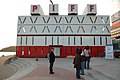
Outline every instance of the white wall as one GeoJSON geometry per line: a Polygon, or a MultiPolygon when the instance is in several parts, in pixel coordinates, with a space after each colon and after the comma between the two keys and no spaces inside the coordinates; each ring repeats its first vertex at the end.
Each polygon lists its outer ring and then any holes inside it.
{"type": "Polygon", "coordinates": [[[101,45],[100,42],[100,36],[97,35],[101,35],[102,39],[102,45],[105,45],[111,43],[110,32],[107,30],[110,30],[110,21],[109,16],[103,15],[92,16],[80,15],[70,16],[66,15],[62,15],[60,16],[19,16],[18,18],[18,22],[17,35],[20,35],[18,36],[17,37],[17,45],[26,46],[26,45],[33,46],[47,46],[52,45],[52,35],[53,37],[53,45],[57,45],[72,46],[82,46],[89,45],[91,46],[94,45],[94,36],[95,38],[95,45],[101,45]],[[68,44],[68,37],[70,37],[70,44],[68,44]],[[45,45],[45,36],[47,41],[45,45]],[[82,37],[82,45],[81,44],[81,35],[82,37]],[[57,42],[58,38],[59,36],[59,43],[57,42]],[[74,42],[74,36],[75,38],[75,45],[74,42]],[[106,38],[107,36],[107,40],[106,42],[106,38]],[[22,45],[21,43],[22,40],[22,45]],[[104,31],[103,29],[104,27],[104,31]]]}

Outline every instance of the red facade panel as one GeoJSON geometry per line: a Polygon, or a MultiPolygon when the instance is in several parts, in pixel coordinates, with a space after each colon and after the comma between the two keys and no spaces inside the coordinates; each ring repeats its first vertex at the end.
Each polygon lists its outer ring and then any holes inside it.
{"type": "Polygon", "coordinates": [[[28,47],[24,47],[24,57],[28,57],[28,47]]]}
{"type": "Polygon", "coordinates": [[[76,52],[76,47],[72,47],[72,56],[75,56],[76,52]]]}
{"type": "Polygon", "coordinates": [[[22,47],[21,46],[17,46],[16,49],[16,56],[21,57],[22,57],[22,47]]]}
{"type": "Polygon", "coordinates": [[[36,57],[36,53],[35,48],[36,47],[32,46],[30,48],[30,57],[36,57]]]}
{"type": "Polygon", "coordinates": [[[46,46],[44,48],[43,58],[44,57],[48,54],[49,50],[49,48],[50,47],[46,46]]]}
{"type": "MultiPolygon", "coordinates": [[[[45,57],[48,53],[51,48],[55,48],[56,47],[42,46],[43,47],[39,46],[17,46],[16,48],[17,52],[16,50],[16,55],[19,57],[32,57],[30,58],[34,57],[32,58],[40,57],[45,58],[45,57]]],[[[78,48],[82,48],[82,50],[84,50],[84,46],[75,46],[77,47],[74,46],[62,46],[64,47],[60,47],[60,56],[57,56],[55,57],[62,58],[69,56],[75,56],[76,52],[76,49],[78,48]]],[[[105,46],[90,46],[91,52],[92,57],[103,57],[105,52],[105,46]]]]}
{"type": "Polygon", "coordinates": [[[92,47],[91,48],[91,53],[92,57],[97,57],[98,56],[97,51],[98,53],[98,47],[94,46],[92,47]]]}
{"type": "Polygon", "coordinates": [[[42,51],[42,47],[37,47],[36,57],[37,55],[37,57],[41,57],[42,55],[41,56],[42,51]]]}
{"type": "Polygon", "coordinates": [[[103,57],[105,52],[105,46],[92,46],[91,49],[91,53],[92,57],[103,57]]]}
{"type": "Polygon", "coordinates": [[[71,54],[70,50],[71,52],[71,50],[69,46],[65,47],[66,51],[65,51],[67,56],[70,56],[71,54]]]}
{"type": "Polygon", "coordinates": [[[100,53],[99,51],[100,57],[104,57],[105,55],[105,46],[100,46],[100,53]]]}

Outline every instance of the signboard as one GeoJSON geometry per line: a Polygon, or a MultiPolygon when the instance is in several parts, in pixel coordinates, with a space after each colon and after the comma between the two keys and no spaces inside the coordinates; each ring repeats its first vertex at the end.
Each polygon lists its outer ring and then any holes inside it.
{"type": "Polygon", "coordinates": [[[87,4],[87,5],[84,11],[83,10],[83,15],[96,15],[97,13],[97,9],[96,4],[87,4]]]}
{"type": "Polygon", "coordinates": [[[78,5],[76,4],[68,4],[68,14],[78,14],[78,5]]]}
{"type": "Polygon", "coordinates": [[[113,59],[114,58],[113,51],[113,45],[111,44],[109,44],[105,46],[105,59],[113,59]]]}
{"type": "Polygon", "coordinates": [[[40,5],[31,5],[31,15],[44,15],[44,13],[40,5]]]}
{"type": "Polygon", "coordinates": [[[58,4],[49,4],[49,14],[58,14],[58,4]]]}

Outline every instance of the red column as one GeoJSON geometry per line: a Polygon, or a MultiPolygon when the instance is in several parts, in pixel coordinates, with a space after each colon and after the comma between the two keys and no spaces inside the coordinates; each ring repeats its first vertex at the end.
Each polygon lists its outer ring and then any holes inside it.
{"type": "Polygon", "coordinates": [[[94,57],[98,57],[98,48],[100,47],[94,46],[90,47],[91,49],[91,56],[94,57]]]}
{"type": "Polygon", "coordinates": [[[37,47],[37,51],[36,55],[37,57],[41,57],[42,52],[42,48],[41,47],[37,47]]]}
{"type": "Polygon", "coordinates": [[[28,57],[28,47],[26,45],[24,48],[24,57],[28,57]]]}
{"type": "Polygon", "coordinates": [[[76,47],[72,47],[72,56],[75,56],[76,52],[76,47]]]}
{"type": "Polygon", "coordinates": [[[32,46],[30,48],[30,57],[36,57],[35,54],[35,48],[36,47],[32,46]]]}
{"type": "Polygon", "coordinates": [[[70,47],[68,46],[66,46],[66,56],[69,56],[70,54],[70,47]]]}
{"type": "Polygon", "coordinates": [[[48,48],[50,47],[46,46],[44,48],[44,52],[43,57],[45,57],[48,53],[48,48]]]}

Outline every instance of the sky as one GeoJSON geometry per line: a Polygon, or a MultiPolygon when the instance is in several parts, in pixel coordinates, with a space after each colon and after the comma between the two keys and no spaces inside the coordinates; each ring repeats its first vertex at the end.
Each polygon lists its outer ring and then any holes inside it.
{"type": "MultiPolygon", "coordinates": [[[[17,32],[17,26],[18,16],[30,16],[30,5],[41,5],[41,6],[43,10],[45,15],[48,15],[49,13],[49,8],[50,0],[1,0],[0,3],[0,49],[5,47],[12,46],[16,46],[17,32]]],[[[97,4],[97,15],[111,15],[115,13],[120,10],[120,0],[52,0],[54,4],[59,4],[59,15],[67,15],[68,13],[68,4],[78,4],[78,15],[82,15],[82,13],[84,10],[87,4],[97,4]]]]}

